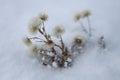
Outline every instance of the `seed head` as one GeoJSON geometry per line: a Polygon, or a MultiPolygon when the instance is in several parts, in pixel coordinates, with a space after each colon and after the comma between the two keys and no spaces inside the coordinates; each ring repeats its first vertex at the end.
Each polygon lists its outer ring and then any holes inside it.
{"type": "Polygon", "coordinates": [[[58,37],[64,33],[66,31],[60,26],[56,26],[54,29],[54,34],[57,38],[58,37]]]}
{"type": "Polygon", "coordinates": [[[46,45],[50,48],[54,47],[54,42],[52,40],[48,40],[46,43],[46,45]]]}
{"type": "Polygon", "coordinates": [[[30,53],[32,54],[36,54],[37,52],[37,46],[36,45],[32,45],[31,47],[30,45],[30,53]]]}
{"type": "Polygon", "coordinates": [[[83,45],[84,44],[84,40],[83,37],[79,36],[78,36],[74,38],[74,43],[76,44],[83,45]]]}
{"type": "Polygon", "coordinates": [[[90,14],[91,14],[89,10],[85,10],[82,12],[82,16],[83,18],[86,17],[90,16],[90,14]]]}
{"type": "Polygon", "coordinates": [[[29,26],[29,32],[32,34],[36,34],[38,29],[38,27],[36,26],[29,26]]]}
{"type": "Polygon", "coordinates": [[[26,37],[22,39],[24,40],[23,41],[25,45],[30,46],[32,43],[30,39],[26,37]]]}
{"type": "Polygon", "coordinates": [[[40,25],[41,25],[41,20],[37,17],[35,17],[30,21],[29,26],[29,31],[32,35],[33,34],[37,33],[37,31],[40,25]]]}
{"type": "Polygon", "coordinates": [[[47,21],[48,17],[48,15],[44,13],[41,13],[41,15],[40,13],[38,17],[43,21],[47,21]]]}
{"type": "Polygon", "coordinates": [[[74,17],[75,22],[76,21],[79,21],[81,17],[81,13],[76,13],[74,17]]]}

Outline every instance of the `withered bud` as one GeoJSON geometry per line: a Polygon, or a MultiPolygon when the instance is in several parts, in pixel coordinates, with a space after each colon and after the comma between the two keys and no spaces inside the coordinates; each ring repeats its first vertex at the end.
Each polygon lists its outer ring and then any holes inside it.
{"type": "Polygon", "coordinates": [[[36,45],[32,45],[30,48],[30,52],[33,56],[34,55],[37,53],[37,46],[36,45]]]}
{"type": "Polygon", "coordinates": [[[58,25],[58,27],[57,25],[54,29],[54,34],[57,38],[58,37],[66,31],[62,28],[62,27],[58,25]]]}
{"type": "Polygon", "coordinates": [[[81,13],[76,13],[74,17],[75,22],[76,21],[79,21],[81,17],[81,13]]]}
{"type": "Polygon", "coordinates": [[[90,14],[91,14],[89,10],[85,10],[82,12],[82,16],[83,18],[86,17],[90,16],[90,14]]]}
{"type": "Polygon", "coordinates": [[[39,16],[39,17],[42,21],[46,21],[48,19],[48,15],[44,13],[41,13],[39,16]]]}
{"type": "Polygon", "coordinates": [[[48,40],[46,43],[46,45],[50,48],[54,47],[54,42],[52,40],[48,40]]]}
{"type": "Polygon", "coordinates": [[[83,45],[84,44],[84,40],[81,36],[77,36],[76,38],[75,36],[74,43],[77,44],[83,45]]]}
{"type": "Polygon", "coordinates": [[[24,37],[23,40],[24,44],[28,46],[30,46],[32,43],[30,39],[26,37],[24,37]]]}
{"type": "Polygon", "coordinates": [[[41,20],[37,17],[35,17],[31,19],[29,24],[29,28],[28,28],[30,33],[33,34],[37,33],[37,31],[40,25],[41,25],[41,20]]]}

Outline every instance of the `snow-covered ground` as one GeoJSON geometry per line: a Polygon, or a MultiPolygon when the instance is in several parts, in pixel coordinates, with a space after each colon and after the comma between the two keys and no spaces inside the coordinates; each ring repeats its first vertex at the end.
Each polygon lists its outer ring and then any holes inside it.
{"type": "Polygon", "coordinates": [[[120,35],[119,37],[120,31],[120,15],[120,4],[120,0],[0,0],[0,53],[0,80],[120,80],[120,35]],[[107,51],[104,53],[100,53],[95,49],[94,49],[88,53],[82,55],[76,62],[72,68],[61,70],[55,69],[49,69],[42,67],[34,60],[29,57],[28,58],[28,53],[27,48],[23,43],[21,38],[27,35],[28,35],[28,23],[30,19],[38,14],[38,13],[43,12],[47,13],[49,16],[49,20],[47,23],[48,26],[47,29],[51,29],[54,25],[59,24],[63,24],[67,30],[68,31],[74,30],[73,29],[74,24],[73,17],[74,13],[84,10],[84,9],[88,9],[92,11],[91,19],[93,30],[94,28],[93,33],[97,35],[105,35],[105,37],[107,44],[107,51]]]}

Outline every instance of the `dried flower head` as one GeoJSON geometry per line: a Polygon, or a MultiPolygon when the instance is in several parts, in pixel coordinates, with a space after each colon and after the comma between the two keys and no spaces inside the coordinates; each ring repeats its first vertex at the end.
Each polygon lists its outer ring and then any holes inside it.
{"type": "Polygon", "coordinates": [[[87,17],[91,14],[89,10],[84,10],[82,13],[82,15],[83,19],[85,17],[87,17]]]}
{"type": "Polygon", "coordinates": [[[33,20],[32,18],[29,24],[29,31],[32,35],[33,34],[37,33],[37,31],[40,25],[41,25],[41,21],[38,17],[34,17],[33,20]]]}
{"type": "Polygon", "coordinates": [[[56,26],[54,29],[54,34],[57,38],[58,37],[64,33],[66,31],[60,26],[56,26]]]}
{"type": "Polygon", "coordinates": [[[52,40],[48,40],[46,43],[46,45],[50,48],[54,47],[54,42],[52,40]]]}
{"type": "Polygon", "coordinates": [[[23,41],[25,45],[30,46],[32,43],[30,39],[26,37],[22,39],[24,40],[23,41]]]}
{"type": "Polygon", "coordinates": [[[76,44],[83,45],[84,44],[84,40],[83,37],[79,36],[78,36],[74,38],[74,43],[76,44]]]}
{"type": "Polygon", "coordinates": [[[32,34],[36,34],[38,29],[38,27],[36,26],[29,26],[29,32],[32,34]]]}
{"type": "Polygon", "coordinates": [[[48,19],[48,15],[44,13],[42,13],[38,16],[42,21],[46,21],[48,19]]]}
{"type": "Polygon", "coordinates": [[[36,45],[32,45],[31,47],[30,45],[30,53],[34,55],[35,54],[37,53],[37,46],[36,45]]]}
{"type": "Polygon", "coordinates": [[[80,20],[81,17],[81,13],[76,13],[74,17],[75,22],[76,21],[80,20]]]}

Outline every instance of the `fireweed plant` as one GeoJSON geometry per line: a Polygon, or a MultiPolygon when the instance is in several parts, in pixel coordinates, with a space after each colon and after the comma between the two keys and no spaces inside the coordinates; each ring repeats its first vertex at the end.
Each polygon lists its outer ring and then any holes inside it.
{"type": "MultiPolygon", "coordinates": [[[[55,27],[53,31],[54,35],[55,36],[52,36],[46,31],[45,24],[48,19],[48,15],[43,13],[42,13],[35,17],[30,21],[29,28],[29,32],[32,34],[37,34],[41,36],[39,37],[25,37],[23,40],[23,41],[30,49],[30,51],[32,54],[42,65],[57,68],[63,68],[70,67],[72,66],[76,55],[83,53],[83,50],[86,44],[86,43],[84,38],[80,36],[76,36],[73,40],[74,42],[70,45],[72,46],[68,47],[66,46],[64,41],[63,40],[62,34],[65,32],[64,28],[63,28],[60,26],[59,25],[55,27]],[[54,38],[58,39],[59,43],[55,43],[57,42],[51,37],[56,37],[54,38]],[[77,54],[74,54],[75,53],[77,54]]],[[[92,37],[91,25],[89,17],[91,14],[89,10],[85,10],[85,11],[78,13],[75,14],[74,19],[76,22],[80,22],[81,28],[82,30],[89,38],[92,37]],[[88,23],[88,30],[81,21],[84,18],[86,18],[88,23]]],[[[104,39],[104,36],[102,36],[98,39],[98,43],[99,47],[104,49],[106,47],[104,39]]]]}

